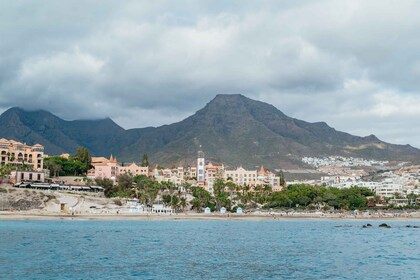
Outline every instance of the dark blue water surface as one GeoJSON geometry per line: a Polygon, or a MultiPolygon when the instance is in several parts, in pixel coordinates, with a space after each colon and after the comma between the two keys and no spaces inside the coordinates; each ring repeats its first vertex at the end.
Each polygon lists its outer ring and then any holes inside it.
{"type": "Polygon", "coordinates": [[[0,221],[0,279],[420,279],[420,228],[405,228],[406,224],[419,225],[420,221],[387,221],[393,228],[377,228],[381,221],[371,221],[373,228],[360,228],[368,221],[343,221],[279,220],[273,221],[0,221]]]}

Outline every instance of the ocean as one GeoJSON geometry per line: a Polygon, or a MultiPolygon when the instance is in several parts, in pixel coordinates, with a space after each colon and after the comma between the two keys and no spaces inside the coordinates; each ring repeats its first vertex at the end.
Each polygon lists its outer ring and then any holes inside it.
{"type": "Polygon", "coordinates": [[[53,221],[0,221],[0,279],[420,279],[420,228],[407,228],[406,225],[420,225],[420,220],[402,221],[290,220],[256,221],[83,221],[57,220],[53,221]],[[381,222],[389,224],[392,228],[378,228],[381,222]],[[361,228],[365,223],[371,223],[373,228],[361,228]]]}

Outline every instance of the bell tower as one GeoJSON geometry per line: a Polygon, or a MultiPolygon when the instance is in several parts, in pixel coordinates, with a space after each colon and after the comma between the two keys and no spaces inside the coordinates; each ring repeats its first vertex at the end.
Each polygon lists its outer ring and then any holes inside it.
{"type": "Polygon", "coordinates": [[[201,182],[204,183],[205,179],[205,157],[204,152],[200,150],[199,152],[198,150],[197,161],[197,182],[201,182]]]}

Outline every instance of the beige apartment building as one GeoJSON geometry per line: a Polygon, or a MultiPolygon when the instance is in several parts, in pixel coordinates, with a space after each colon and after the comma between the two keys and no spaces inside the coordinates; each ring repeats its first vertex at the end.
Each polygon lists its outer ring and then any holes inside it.
{"type": "Polygon", "coordinates": [[[226,170],[224,175],[224,179],[233,181],[235,184],[240,185],[248,185],[252,186],[256,185],[257,179],[257,171],[255,170],[247,170],[242,167],[240,167],[235,170],[226,170]]]}
{"type": "Polygon", "coordinates": [[[170,168],[162,169],[158,169],[156,168],[151,171],[152,175],[155,179],[156,181],[160,182],[164,182],[164,181],[173,183],[176,185],[180,185],[184,183],[184,175],[185,177],[184,168],[182,167],[176,167],[178,168],[168,169],[170,168]]]}
{"type": "Polygon", "coordinates": [[[146,165],[146,167],[140,166],[136,164],[133,162],[131,165],[127,166],[120,166],[119,169],[119,174],[129,174],[133,176],[140,175],[150,176],[149,175],[149,169],[146,165]]]}
{"type": "Polygon", "coordinates": [[[226,170],[224,174],[224,180],[230,180],[236,184],[241,186],[246,185],[253,187],[258,186],[267,185],[271,186],[273,191],[279,191],[283,188],[280,185],[280,178],[273,173],[265,170],[262,165],[259,171],[255,170],[245,170],[244,168],[240,167],[235,170],[226,170]]]}
{"type": "Polygon", "coordinates": [[[1,165],[9,164],[14,165],[20,165],[24,164],[31,165],[34,170],[41,171],[43,170],[44,152],[44,148],[41,144],[36,144],[32,146],[17,141],[0,138],[0,161],[1,165]]]}

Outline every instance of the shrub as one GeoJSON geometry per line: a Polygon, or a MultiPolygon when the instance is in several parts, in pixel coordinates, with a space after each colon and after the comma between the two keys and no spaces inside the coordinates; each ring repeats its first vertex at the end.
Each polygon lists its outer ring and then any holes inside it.
{"type": "Polygon", "coordinates": [[[50,201],[51,200],[56,199],[56,196],[52,195],[46,195],[47,199],[46,202],[50,201]]]}

